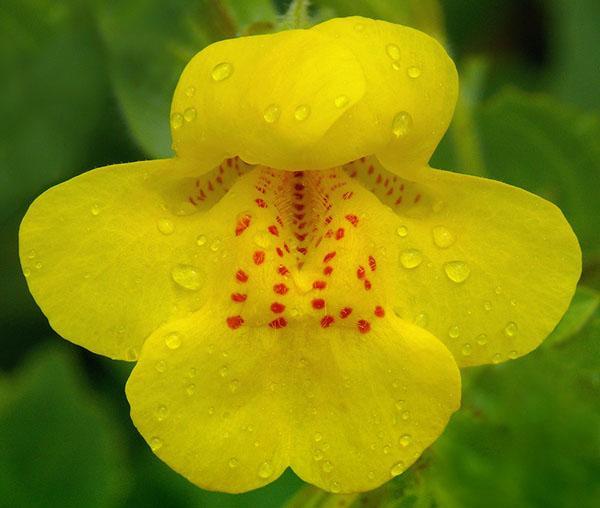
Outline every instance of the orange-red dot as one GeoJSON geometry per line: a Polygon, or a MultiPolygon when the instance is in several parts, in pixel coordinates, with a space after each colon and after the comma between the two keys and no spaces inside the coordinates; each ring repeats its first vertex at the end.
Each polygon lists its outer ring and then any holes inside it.
{"type": "Polygon", "coordinates": [[[352,312],[352,308],[348,307],[345,307],[339,312],[340,318],[344,319],[348,317],[352,312]]]}
{"type": "Polygon", "coordinates": [[[276,252],[279,257],[283,257],[284,254],[282,249],[280,247],[276,247],[276,252]]]}
{"type": "Polygon", "coordinates": [[[345,215],[346,220],[348,220],[352,225],[356,227],[358,223],[359,220],[357,216],[353,214],[349,214],[345,215]]]}
{"type": "Polygon", "coordinates": [[[335,320],[333,316],[329,315],[325,315],[321,320],[320,324],[322,328],[327,328],[333,324],[335,320]]]}
{"type": "Polygon", "coordinates": [[[329,266],[326,266],[323,271],[324,275],[329,276],[333,271],[333,267],[329,266]]]}
{"type": "Polygon", "coordinates": [[[265,262],[265,252],[263,251],[255,251],[253,255],[253,260],[256,265],[259,265],[265,262]]]}
{"type": "Polygon", "coordinates": [[[284,276],[289,274],[290,273],[288,269],[288,268],[283,265],[280,265],[277,270],[280,275],[284,275],[284,276]]]}
{"type": "Polygon", "coordinates": [[[364,287],[367,291],[371,289],[372,288],[372,284],[370,280],[366,279],[365,279],[364,283],[364,287]]]}
{"type": "Polygon", "coordinates": [[[370,323],[368,321],[364,320],[360,320],[357,322],[357,326],[360,333],[366,333],[370,331],[371,327],[370,323]]]}
{"type": "Polygon", "coordinates": [[[313,308],[316,309],[320,309],[324,308],[325,304],[325,301],[322,299],[313,299],[311,303],[313,308]]]}
{"type": "Polygon", "coordinates": [[[251,221],[251,216],[248,214],[244,215],[238,219],[236,226],[235,232],[236,236],[240,236],[250,225],[251,221]]]}
{"type": "Polygon", "coordinates": [[[228,326],[232,329],[236,329],[243,325],[244,321],[244,320],[241,316],[237,315],[238,316],[234,316],[228,317],[226,321],[228,326]]]}
{"type": "Polygon", "coordinates": [[[317,280],[313,282],[313,288],[315,289],[322,290],[326,288],[327,284],[325,281],[319,280],[317,280]]]}
{"type": "Polygon", "coordinates": [[[284,317],[280,317],[273,320],[269,323],[269,327],[275,329],[279,329],[283,328],[287,325],[287,321],[284,317]]]}
{"type": "Polygon", "coordinates": [[[270,225],[267,229],[268,229],[268,232],[275,236],[279,236],[278,228],[274,225],[270,225]]]}
{"type": "Polygon", "coordinates": [[[363,279],[365,276],[365,269],[363,266],[359,266],[356,273],[357,273],[357,277],[360,279],[363,279]]]}
{"type": "Polygon", "coordinates": [[[385,313],[385,311],[382,306],[376,306],[374,310],[374,314],[378,317],[384,317],[385,313]]]}
{"type": "Polygon", "coordinates": [[[371,271],[375,271],[377,266],[377,264],[375,259],[373,256],[369,256],[368,261],[371,271]]]}
{"type": "Polygon", "coordinates": [[[244,283],[247,282],[248,278],[248,274],[242,270],[241,269],[236,272],[236,279],[240,282],[244,283]]]}
{"type": "Polygon", "coordinates": [[[345,232],[344,228],[338,228],[335,234],[335,238],[338,240],[342,239],[344,236],[345,232]]]}
{"type": "Polygon", "coordinates": [[[281,303],[277,302],[273,302],[270,307],[272,312],[277,313],[282,313],[285,309],[285,305],[281,303]]]}
{"type": "Polygon", "coordinates": [[[336,253],[337,252],[333,251],[326,254],[323,259],[323,263],[327,263],[333,259],[336,255],[336,253]]]}
{"type": "Polygon", "coordinates": [[[283,295],[285,295],[289,290],[289,289],[285,284],[281,283],[279,284],[275,284],[273,287],[273,291],[278,294],[283,295]]]}
{"type": "Polygon", "coordinates": [[[231,295],[231,299],[235,302],[242,302],[246,301],[247,297],[247,295],[246,294],[236,293],[232,293],[231,295]]]}

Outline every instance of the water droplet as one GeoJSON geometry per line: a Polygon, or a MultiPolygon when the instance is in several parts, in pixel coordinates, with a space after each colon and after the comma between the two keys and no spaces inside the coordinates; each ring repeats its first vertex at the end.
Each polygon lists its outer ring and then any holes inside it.
{"type": "Polygon", "coordinates": [[[315,461],[319,461],[323,459],[323,453],[321,449],[317,448],[313,453],[313,458],[315,461]]]}
{"type": "Polygon", "coordinates": [[[36,252],[35,250],[31,250],[27,253],[27,257],[30,259],[32,259],[36,257],[36,252]]]}
{"type": "Polygon", "coordinates": [[[365,28],[365,25],[361,23],[358,23],[354,25],[354,30],[358,32],[363,32],[365,28]]]}
{"type": "Polygon", "coordinates": [[[402,420],[408,420],[410,417],[410,413],[407,409],[406,411],[403,411],[401,415],[402,420]]]}
{"type": "Polygon", "coordinates": [[[332,493],[336,494],[340,492],[341,492],[341,487],[338,481],[333,481],[330,486],[330,489],[332,493]]]}
{"type": "Polygon", "coordinates": [[[405,402],[404,400],[400,399],[396,401],[395,405],[396,409],[400,410],[403,409],[405,402]]]}
{"type": "Polygon", "coordinates": [[[185,94],[188,97],[192,97],[195,95],[195,91],[196,91],[194,87],[192,86],[191,86],[187,88],[186,87],[185,94]]]}
{"type": "Polygon", "coordinates": [[[399,475],[404,471],[405,467],[405,466],[403,461],[399,461],[399,462],[392,466],[391,470],[390,468],[390,473],[392,477],[398,476],[399,475]]]}
{"type": "Polygon", "coordinates": [[[419,250],[413,249],[409,249],[404,251],[400,254],[400,262],[403,267],[407,269],[413,269],[419,266],[423,262],[423,258],[422,254],[419,250]]]}
{"type": "Polygon", "coordinates": [[[315,442],[320,442],[322,439],[322,434],[318,432],[316,434],[315,432],[314,438],[315,442]]]}
{"type": "Polygon", "coordinates": [[[31,270],[27,268],[26,267],[23,271],[23,273],[26,278],[30,276],[31,274],[31,270]]]}
{"type": "Polygon", "coordinates": [[[499,353],[495,353],[497,354],[494,354],[492,360],[494,364],[497,364],[501,362],[501,355],[499,353]]]}
{"type": "Polygon", "coordinates": [[[219,375],[222,377],[226,377],[228,374],[229,370],[227,366],[222,366],[219,370],[219,375]]]}
{"type": "Polygon", "coordinates": [[[181,128],[184,122],[184,119],[182,114],[178,113],[173,113],[170,120],[171,126],[174,130],[181,128]]]}
{"type": "Polygon", "coordinates": [[[514,360],[515,359],[518,357],[518,352],[515,350],[511,350],[508,355],[509,358],[514,360]]]}
{"type": "Polygon", "coordinates": [[[229,388],[230,392],[234,393],[237,392],[240,386],[240,381],[236,379],[233,379],[229,384],[229,388]]]}
{"type": "Polygon", "coordinates": [[[386,52],[389,57],[393,60],[397,60],[400,59],[400,49],[397,45],[393,44],[388,44],[386,47],[386,52]]]}
{"type": "Polygon", "coordinates": [[[266,479],[272,476],[273,472],[273,470],[272,465],[268,462],[264,462],[259,466],[258,471],[258,476],[261,478],[266,479]]]}
{"type": "Polygon", "coordinates": [[[198,290],[202,284],[202,275],[198,268],[193,266],[180,264],[174,267],[171,272],[171,276],[176,283],[182,287],[189,290],[198,290]]]}
{"type": "Polygon", "coordinates": [[[394,118],[392,122],[392,133],[396,138],[400,138],[406,135],[409,131],[412,126],[413,120],[411,115],[407,112],[404,111],[397,114],[394,118]]]}
{"type": "Polygon", "coordinates": [[[487,334],[483,333],[479,335],[478,335],[476,339],[478,344],[484,346],[482,345],[486,345],[488,342],[488,338],[487,334]]]}
{"type": "Polygon", "coordinates": [[[160,405],[156,408],[155,413],[155,418],[159,421],[161,421],[165,420],[168,415],[168,408],[164,405],[160,405]]]}
{"type": "Polygon", "coordinates": [[[233,72],[233,65],[228,62],[221,62],[213,67],[211,74],[212,79],[217,82],[223,81],[231,76],[233,72]]]}
{"type": "Polygon", "coordinates": [[[415,320],[415,324],[420,327],[424,327],[427,326],[428,322],[428,318],[427,314],[423,313],[421,313],[416,316],[415,320]]]}
{"type": "Polygon", "coordinates": [[[516,323],[514,322],[508,322],[504,329],[504,332],[507,337],[514,337],[516,336],[518,332],[518,328],[516,323]]]}
{"type": "Polygon", "coordinates": [[[202,246],[206,244],[207,240],[206,236],[204,235],[200,235],[196,238],[196,242],[198,246],[202,246]]]}
{"type": "Polygon", "coordinates": [[[398,236],[402,237],[403,238],[407,236],[408,232],[408,228],[405,226],[399,226],[396,232],[397,232],[398,236]]]}
{"type": "Polygon", "coordinates": [[[502,289],[501,286],[497,286],[494,291],[495,293],[495,294],[499,295],[502,293],[502,289]]]}
{"type": "Polygon", "coordinates": [[[393,61],[391,65],[392,69],[396,71],[398,71],[402,68],[399,62],[397,61],[393,61]]]}
{"type": "Polygon", "coordinates": [[[152,451],[155,451],[161,448],[163,444],[162,440],[158,437],[153,437],[150,442],[150,446],[152,451]]]}
{"type": "Polygon", "coordinates": [[[375,478],[375,474],[374,471],[369,471],[367,476],[368,476],[369,479],[372,480],[375,478]]]}
{"type": "Polygon", "coordinates": [[[43,264],[39,261],[35,263],[34,267],[38,270],[40,270],[43,266],[43,264]]]}
{"type": "Polygon", "coordinates": [[[469,276],[471,272],[470,268],[465,262],[461,261],[452,261],[444,264],[444,270],[448,278],[452,281],[456,283],[461,283],[465,281],[469,276]]]}
{"type": "Polygon", "coordinates": [[[181,345],[182,341],[181,333],[180,335],[178,332],[171,332],[166,335],[164,340],[167,347],[172,350],[178,349],[181,345]]]}
{"type": "Polygon", "coordinates": [[[421,76],[421,70],[419,67],[415,66],[409,66],[407,70],[407,74],[410,78],[415,79],[421,76]]]}
{"type": "Polygon", "coordinates": [[[465,343],[462,347],[461,352],[463,356],[470,356],[472,352],[472,347],[470,343],[465,343]]]}
{"type": "Polygon", "coordinates": [[[385,445],[382,450],[382,452],[386,455],[390,453],[391,449],[392,448],[388,445],[385,445]]]}
{"type": "Polygon", "coordinates": [[[173,233],[175,228],[173,222],[168,219],[162,218],[164,219],[160,219],[157,223],[157,227],[159,231],[160,232],[165,235],[169,235],[173,233]]]}
{"type": "Polygon", "coordinates": [[[311,110],[309,106],[305,104],[301,105],[300,105],[295,109],[294,114],[294,116],[297,121],[303,121],[307,119],[310,115],[311,110]]]}
{"type": "Polygon", "coordinates": [[[194,393],[195,389],[195,384],[191,383],[193,384],[188,384],[186,388],[186,393],[191,396],[194,393]]]}
{"type": "Polygon", "coordinates": [[[440,248],[444,249],[450,247],[455,242],[455,238],[453,234],[446,227],[442,226],[437,226],[432,229],[432,234],[435,245],[440,248]]]}
{"type": "Polygon", "coordinates": [[[216,252],[220,249],[221,245],[221,241],[219,239],[215,239],[211,244],[210,247],[211,251],[216,252]]]}
{"type": "Polygon", "coordinates": [[[460,331],[458,326],[454,325],[455,326],[451,326],[448,331],[448,335],[452,338],[458,338],[460,334],[460,331]]]}
{"type": "Polygon", "coordinates": [[[281,113],[281,109],[279,105],[275,104],[270,104],[265,110],[263,114],[264,120],[268,123],[275,123],[280,117],[281,113]]]}
{"type": "Polygon", "coordinates": [[[211,406],[211,407],[208,408],[208,414],[210,415],[214,415],[215,411],[215,408],[211,406]]]}
{"type": "Polygon", "coordinates": [[[195,108],[187,108],[184,112],[184,118],[187,123],[191,122],[195,120],[197,115],[197,112],[195,108]]]}
{"type": "Polygon", "coordinates": [[[94,203],[91,208],[91,214],[95,216],[98,216],[100,213],[100,205],[96,203],[94,203]]]}
{"type": "Polygon", "coordinates": [[[237,458],[236,458],[233,457],[229,459],[228,464],[231,469],[236,468],[239,464],[239,462],[237,458]]]}
{"type": "Polygon", "coordinates": [[[167,365],[165,361],[163,360],[158,360],[155,365],[156,370],[161,373],[166,371],[167,365]]]}
{"type": "Polygon", "coordinates": [[[410,444],[412,439],[410,435],[406,434],[404,435],[402,435],[400,439],[400,444],[402,447],[406,447],[410,444]]]}
{"type": "Polygon", "coordinates": [[[324,461],[322,465],[322,468],[325,473],[331,473],[333,470],[333,466],[331,462],[329,461],[324,461]]]}
{"type": "Polygon", "coordinates": [[[490,301],[485,301],[483,305],[484,309],[487,311],[491,311],[493,307],[492,302],[490,301]]]}
{"type": "Polygon", "coordinates": [[[337,97],[336,97],[334,101],[335,106],[340,109],[345,107],[349,104],[350,100],[347,95],[341,95],[337,97]]]}

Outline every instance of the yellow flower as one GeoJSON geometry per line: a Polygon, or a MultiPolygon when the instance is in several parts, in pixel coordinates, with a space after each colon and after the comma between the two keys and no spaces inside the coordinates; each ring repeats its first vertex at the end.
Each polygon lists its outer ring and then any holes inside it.
{"type": "Polygon", "coordinates": [[[450,121],[457,94],[456,68],[437,41],[413,29],[356,17],[332,20],[309,29],[222,41],[206,48],[190,61],[175,91],[171,119],[176,158],[102,167],[50,189],[32,204],[21,226],[21,258],[31,291],[58,334],[99,354],[138,362],[126,386],[134,423],[158,457],[203,488],[232,492],[251,490],[276,479],[289,466],[306,481],[336,493],[369,490],[407,469],[440,434],[460,400],[459,367],[498,362],[524,355],[541,343],[567,309],[580,273],[581,254],[576,238],[558,208],[539,197],[498,182],[432,169],[426,164],[450,121]]]}

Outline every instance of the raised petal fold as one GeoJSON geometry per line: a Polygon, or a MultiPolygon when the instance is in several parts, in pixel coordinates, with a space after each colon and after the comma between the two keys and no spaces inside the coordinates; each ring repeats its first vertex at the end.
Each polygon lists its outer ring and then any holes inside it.
{"type": "MultiPolygon", "coordinates": [[[[163,160],[109,166],[86,173],[50,189],[36,199],[27,212],[20,229],[20,252],[22,265],[32,294],[57,332],[64,337],[93,351],[115,358],[134,360],[145,338],[164,322],[198,308],[206,299],[205,285],[188,280],[187,284],[197,285],[197,291],[185,290],[176,282],[186,278],[186,270],[175,268],[189,266],[194,252],[189,246],[197,241],[197,224],[204,214],[194,212],[207,209],[224,194],[224,190],[247,168],[239,160],[229,161],[198,179],[184,177],[192,171],[183,161],[163,160]]],[[[194,273],[187,273],[188,278],[194,278],[194,273]]]]}
{"type": "Polygon", "coordinates": [[[263,326],[245,326],[233,332],[222,325],[227,315],[220,308],[207,308],[186,319],[171,323],[155,332],[145,344],[127,387],[134,423],[159,457],[193,482],[205,488],[230,492],[240,492],[261,486],[275,479],[289,465],[304,479],[327,490],[338,492],[362,491],[373,488],[404,471],[441,432],[459,403],[460,383],[458,370],[450,354],[441,343],[427,332],[391,316],[376,322],[368,335],[356,329],[307,327],[305,323],[293,322],[284,330],[263,326]]]}
{"type": "Polygon", "coordinates": [[[457,96],[457,76],[453,63],[439,44],[427,35],[412,29],[385,22],[354,17],[327,21],[308,30],[294,30],[265,36],[245,37],[220,42],[207,47],[192,60],[182,75],[173,100],[172,119],[174,146],[181,157],[214,154],[216,159],[238,155],[244,160],[281,169],[324,169],[341,165],[362,156],[375,154],[395,173],[408,175],[423,168],[449,123],[457,96]]]}
{"type": "Polygon", "coordinates": [[[581,252],[575,235],[559,209],[548,201],[520,189],[495,181],[438,170],[424,171],[416,183],[394,177],[370,157],[345,166],[346,172],[360,181],[396,213],[398,218],[393,245],[395,260],[394,288],[388,297],[399,315],[427,329],[447,345],[460,366],[496,363],[524,355],[539,345],[554,328],[568,307],[581,272],[581,252]]]}

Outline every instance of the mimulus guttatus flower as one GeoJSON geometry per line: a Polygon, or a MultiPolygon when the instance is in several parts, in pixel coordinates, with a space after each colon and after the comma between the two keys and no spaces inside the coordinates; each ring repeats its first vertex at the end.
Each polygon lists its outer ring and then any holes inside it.
{"type": "Polygon", "coordinates": [[[155,454],[200,487],[237,493],[268,484],[290,466],[305,481],[336,493],[371,490],[409,467],[443,430],[460,401],[459,367],[499,362],[524,355],[541,343],[567,309],[580,273],[580,249],[570,227],[556,206],[528,192],[494,181],[429,168],[428,161],[450,121],[457,94],[456,68],[440,45],[422,32],[384,22],[355,17],[328,21],[312,28],[222,41],[205,48],[187,65],[174,94],[171,121],[175,158],[102,167],[49,189],[32,204],[21,225],[21,261],[32,293],[58,334],[99,354],[137,362],[126,388],[133,420],[155,454]]]}

